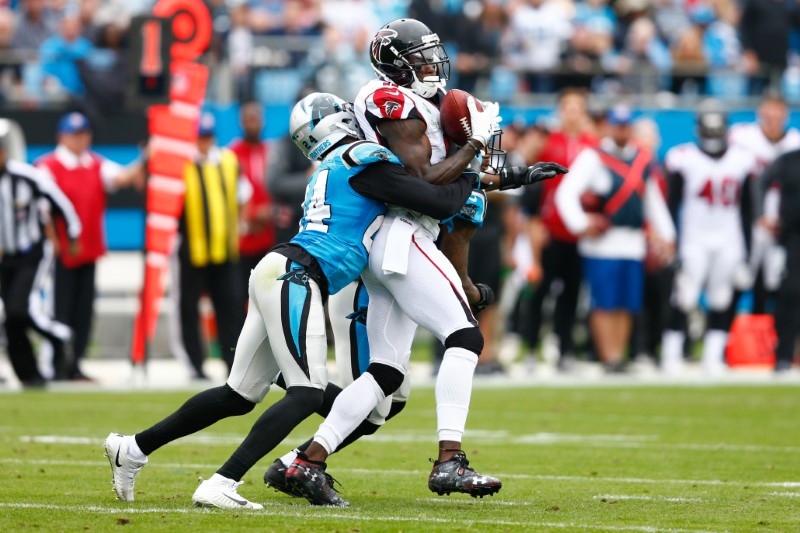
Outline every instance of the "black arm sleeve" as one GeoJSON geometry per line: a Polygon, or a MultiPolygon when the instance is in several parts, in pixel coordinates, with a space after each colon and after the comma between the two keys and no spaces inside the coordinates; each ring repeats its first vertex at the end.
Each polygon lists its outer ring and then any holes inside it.
{"type": "Polygon", "coordinates": [[[755,203],[753,197],[755,193],[755,187],[754,185],[755,177],[751,176],[744,183],[741,191],[740,204],[740,210],[741,228],[745,243],[745,248],[749,256],[752,244],[752,224],[754,220],[754,213],[755,203]]]}
{"type": "Polygon", "coordinates": [[[402,166],[386,162],[378,162],[367,166],[358,174],[350,178],[349,183],[357,192],[369,198],[415,211],[436,219],[445,219],[457,213],[469,198],[472,188],[472,181],[464,174],[451,184],[438,186],[430,184],[409,174],[402,166]]]}
{"type": "Polygon", "coordinates": [[[667,173],[668,207],[674,223],[678,225],[678,210],[683,199],[683,193],[684,181],[682,175],[676,172],[671,172],[667,173]]]}

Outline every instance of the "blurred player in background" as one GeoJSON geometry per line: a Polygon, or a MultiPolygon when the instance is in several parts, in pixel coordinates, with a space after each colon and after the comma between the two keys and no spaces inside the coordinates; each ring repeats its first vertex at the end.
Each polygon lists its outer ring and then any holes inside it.
{"type": "Polygon", "coordinates": [[[698,306],[701,294],[705,292],[708,311],[702,358],[703,370],[710,375],[719,375],[725,367],[724,357],[732,316],[730,309],[735,291],[748,278],[744,235],[751,223],[742,217],[742,206],[750,203],[750,179],[758,170],[757,161],[750,152],[739,146],[728,146],[728,117],[721,103],[708,99],[699,105],[697,117],[697,142],[679,145],[669,150],[665,160],[669,186],[669,207],[679,231],[678,246],[679,270],[675,279],[670,320],[662,342],[662,369],[668,373],[678,373],[683,362],[683,350],[687,325],[686,314],[698,306]]]}
{"type": "MultiPolygon", "coordinates": [[[[757,112],[757,122],[736,124],[731,127],[728,141],[730,145],[739,147],[750,152],[758,160],[758,176],[780,155],[800,148],[800,130],[787,127],[789,115],[786,101],[778,93],[768,93],[762,101],[757,112]]],[[[749,231],[745,236],[750,246],[749,264],[751,276],[754,281],[754,293],[753,312],[757,314],[769,312],[767,301],[774,301],[774,297],[780,283],[785,264],[785,251],[775,242],[775,238],[763,224],[755,223],[752,228],[752,237],[749,231]]],[[[774,224],[778,217],[778,206],[777,197],[774,190],[766,189],[764,200],[764,216],[762,220],[774,224]]],[[[761,188],[754,183],[754,192],[753,201],[761,205],[761,188]]]]}

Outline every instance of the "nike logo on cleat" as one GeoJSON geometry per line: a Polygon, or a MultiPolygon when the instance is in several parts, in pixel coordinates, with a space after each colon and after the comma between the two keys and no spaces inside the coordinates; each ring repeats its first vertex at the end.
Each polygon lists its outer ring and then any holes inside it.
{"type": "Polygon", "coordinates": [[[245,500],[241,500],[233,497],[225,493],[223,493],[224,496],[241,506],[245,506],[249,503],[245,500]]]}
{"type": "Polygon", "coordinates": [[[122,465],[119,461],[120,448],[118,448],[115,459],[115,463],[118,468],[121,468],[122,466],[122,465]]]}

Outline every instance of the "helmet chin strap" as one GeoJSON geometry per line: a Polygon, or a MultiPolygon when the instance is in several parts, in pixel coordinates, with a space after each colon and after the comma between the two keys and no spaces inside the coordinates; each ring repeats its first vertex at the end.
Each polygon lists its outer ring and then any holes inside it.
{"type": "Polygon", "coordinates": [[[430,98],[436,95],[439,89],[443,90],[446,85],[446,81],[442,80],[439,76],[428,76],[421,80],[417,77],[416,73],[413,73],[414,79],[411,85],[411,88],[415,93],[424,98],[430,98]]]}

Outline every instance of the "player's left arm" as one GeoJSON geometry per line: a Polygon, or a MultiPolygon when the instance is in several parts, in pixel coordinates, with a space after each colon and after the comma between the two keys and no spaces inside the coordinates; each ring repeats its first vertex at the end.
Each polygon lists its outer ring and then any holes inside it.
{"type": "Polygon", "coordinates": [[[515,189],[523,186],[530,185],[568,173],[569,169],[557,163],[551,162],[538,162],[533,165],[526,167],[521,166],[513,167],[503,167],[496,175],[490,174],[485,174],[481,177],[480,188],[487,191],[498,190],[506,190],[515,189]]]}
{"type": "Polygon", "coordinates": [[[654,228],[660,239],[665,243],[671,246],[674,246],[676,234],[675,227],[661,191],[655,180],[647,180],[645,187],[645,215],[654,228]]]}

